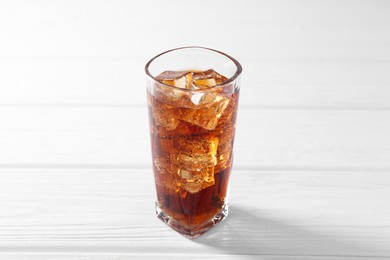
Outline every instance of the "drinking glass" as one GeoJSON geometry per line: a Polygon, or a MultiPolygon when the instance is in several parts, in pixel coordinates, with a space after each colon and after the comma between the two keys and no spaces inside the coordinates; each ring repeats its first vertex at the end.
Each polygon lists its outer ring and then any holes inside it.
{"type": "Polygon", "coordinates": [[[239,82],[242,68],[239,62],[230,56],[217,50],[201,47],[183,47],[164,52],[154,57],[146,64],[145,69],[147,77],[147,99],[149,114],[152,161],[157,195],[156,206],[156,211],[158,218],[183,235],[190,238],[195,238],[202,234],[228,216],[228,204],[229,182],[233,161],[233,149],[236,119],[240,87],[239,82]]]}

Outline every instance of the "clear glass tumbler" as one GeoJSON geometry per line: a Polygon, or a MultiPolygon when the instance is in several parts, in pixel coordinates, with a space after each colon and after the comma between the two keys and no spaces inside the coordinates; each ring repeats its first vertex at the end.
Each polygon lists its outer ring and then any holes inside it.
{"type": "Polygon", "coordinates": [[[226,217],[228,213],[228,200],[229,182],[233,158],[233,148],[237,110],[240,89],[239,80],[242,68],[238,61],[228,55],[218,51],[202,47],[183,47],[164,52],[151,59],[145,66],[147,77],[147,97],[150,125],[150,133],[154,174],[157,194],[156,211],[158,218],[186,237],[194,238],[204,233],[226,217]]]}

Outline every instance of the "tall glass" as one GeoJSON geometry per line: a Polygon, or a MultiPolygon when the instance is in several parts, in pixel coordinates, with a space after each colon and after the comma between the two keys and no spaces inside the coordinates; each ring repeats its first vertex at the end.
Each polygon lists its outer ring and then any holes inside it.
{"type": "Polygon", "coordinates": [[[239,80],[242,68],[238,61],[228,55],[218,51],[201,47],[184,47],[164,52],[151,59],[145,66],[147,77],[147,99],[149,111],[150,133],[154,174],[157,194],[156,209],[157,217],[183,235],[192,238],[197,237],[211,228],[226,217],[228,213],[228,202],[229,180],[232,167],[235,126],[239,94],[239,80]]]}

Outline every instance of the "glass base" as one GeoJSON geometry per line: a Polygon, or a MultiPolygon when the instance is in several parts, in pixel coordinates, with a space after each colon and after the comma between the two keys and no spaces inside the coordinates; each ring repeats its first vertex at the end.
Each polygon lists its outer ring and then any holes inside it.
{"type": "Polygon", "coordinates": [[[158,205],[156,202],[156,213],[157,217],[169,226],[184,236],[190,239],[194,239],[205,233],[227,217],[228,213],[228,204],[223,205],[221,211],[215,215],[208,221],[200,225],[194,227],[190,227],[183,225],[164,212],[158,205]]]}

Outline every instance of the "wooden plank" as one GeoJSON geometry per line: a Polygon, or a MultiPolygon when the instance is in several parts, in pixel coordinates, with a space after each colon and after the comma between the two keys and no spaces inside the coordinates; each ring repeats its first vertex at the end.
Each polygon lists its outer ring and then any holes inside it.
{"type": "MultiPolygon", "coordinates": [[[[162,255],[157,253],[152,254],[148,253],[137,254],[125,253],[111,253],[107,254],[101,253],[98,254],[94,253],[39,253],[15,254],[14,253],[8,254],[0,254],[0,257],[11,260],[33,260],[37,259],[48,260],[98,260],[105,259],[116,260],[139,259],[148,259],[152,260],[157,258],[160,259],[170,259],[177,260],[185,258],[188,259],[214,259],[219,260],[242,259],[271,260],[330,260],[360,260],[363,258],[358,256],[354,257],[328,256],[284,256],[280,255],[274,256],[269,255],[265,256],[255,255],[226,255],[204,254],[198,255],[190,254],[166,254],[162,255]]],[[[365,260],[374,260],[383,259],[382,257],[364,257],[365,260]]]]}
{"type": "MultiPolygon", "coordinates": [[[[330,62],[306,61],[256,61],[242,60],[244,70],[240,103],[241,107],[258,108],[293,108],[368,109],[390,109],[390,62],[334,61],[330,62]]],[[[145,88],[146,82],[143,69],[146,60],[116,59],[26,59],[9,58],[0,60],[0,70],[3,74],[0,78],[0,106],[7,106],[25,105],[30,106],[146,106],[145,88]]]]}
{"type": "MultiPolygon", "coordinates": [[[[288,169],[316,171],[330,169],[361,171],[367,169],[388,170],[390,166],[390,139],[388,135],[390,131],[390,110],[325,110],[283,109],[243,109],[239,111],[237,126],[237,137],[235,145],[235,165],[242,169],[288,169]]],[[[0,113],[0,167],[18,167],[27,168],[31,167],[98,168],[149,168],[151,163],[147,112],[145,108],[107,107],[2,107],[0,113]]]]}
{"type": "Polygon", "coordinates": [[[340,61],[336,62],[316,61],[243,61],[244,70],[242,80],[241,103],[243,106],[263,108],[286,108],[329,109],[388,109],[390,102],[390,62],[362,62],[340,61]]]}
{"type": "Polygon", "coordinates": [[[197,240],[188,240],[167,227],[155,217],[153,208],[154,192],[153,178],[150,170],[88,169],[1,169],[0,174],[0,254],[42,253],[60,253],[85,256],[89,252],[108,254],[115,259],[113,254],[142,254],[146,252],[167,255],[261,255],[266,259],[279,256],[313,257],[317,255],[319,260],[331,257],[364,257],[368,259],[378,257],[390,257],[389,245],[390,241],[390,209],[384,206],[390,203],[389,189],[390,177],[389,172],[338,172],[250,171],[236,170],[232,176],[230,215],[226,220],[197,240]]]}
{"type": "Polygon", "coordinates": [[[87,1],[69,1],[65,2],[33,1],[2,2],[0,8],[0,31],[0,56],[25,57],[133,57],[147,58],[154,54],[174,47],[186,45],[204,45],[223,50],[239,58],[285,59],[344,60],[390,60],[388,29],[390,22],[388,14],[389,3],[382,1],[361,1],[357,2],[343,1],[276,1],[246,1],[245,5],[234,1],[198,1],[196,5],[175,0],[161,2],[151,1],[144,5],[129,1],[116,1],[114,5],[107,1],[100,1],[92,5],[87,1]],[[188,10],[202,17],[188,17],[188,10]],[[209,15],[210,10],[219,10],[209,15]],[[215,20],[217,12],[220,18],[215,20]],[[211,27],[214,33],[208,33],[211,27]]]}

